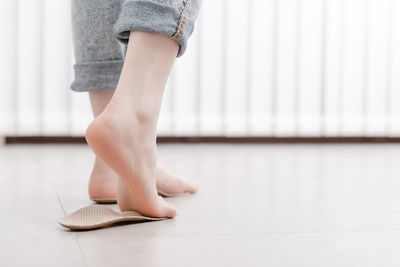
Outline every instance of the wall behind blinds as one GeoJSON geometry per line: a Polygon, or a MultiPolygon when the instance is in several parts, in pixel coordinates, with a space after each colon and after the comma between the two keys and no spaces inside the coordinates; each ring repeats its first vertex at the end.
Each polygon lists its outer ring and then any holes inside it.
{"type": "MultiPolygon", "coordinates": [[[[168,83],[160,117],[159,130],[160,135],[332,136],[400,136],[400,45],[400,1],[388,0],[205,0],[194,34],[184,57],[177,60],[168,83]]],[[[69,85],[72,79],[72,53],[69,0],[15,0],[0,2],[0,134],[5,135],[82,135],[86,126],[91,121],[91,113],[87,94],[70,92],[69,85]]]]}

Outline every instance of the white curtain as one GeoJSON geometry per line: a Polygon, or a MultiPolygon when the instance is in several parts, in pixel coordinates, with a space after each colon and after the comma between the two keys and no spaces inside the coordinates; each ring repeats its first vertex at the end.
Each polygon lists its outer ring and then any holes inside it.
{"type": "MultiPolygon", "coordinates": [[[[400,0],[205,0],[194,34],[190,40],[187,54],[177,60],[168,83],[160,117],[159,135],[320,136],[400,136],[400,12],[400,0]]],[[[92,117],[87,93],[74,93],[69,90],[73,63],[70,22],[70,0],[14,0],[0,2],[0,135],[81,135],[92,117]]]]}

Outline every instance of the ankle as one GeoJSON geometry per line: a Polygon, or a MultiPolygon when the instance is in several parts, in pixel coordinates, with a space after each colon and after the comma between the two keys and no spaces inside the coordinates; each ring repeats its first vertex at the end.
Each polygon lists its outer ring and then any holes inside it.
{"type": "Polygon", "coordinates": [[[153,111],[145,108],[141,108],[134,111],[134,119],[138,126],[147,128],[153,128],[156,126],[158,117],[157,115],[158,115],[156,111],[153,111]]]}

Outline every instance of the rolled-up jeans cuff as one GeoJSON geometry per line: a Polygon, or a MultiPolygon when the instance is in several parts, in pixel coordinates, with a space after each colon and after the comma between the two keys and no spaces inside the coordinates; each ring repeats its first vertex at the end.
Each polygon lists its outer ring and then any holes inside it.
{"type": "Polygon", "coordinates": [[[130,31],[135,30],[153,32],[167,35],[176,40],[180,47],[178,52],[177,57],[183,55],[186,49],[188,39],[192,33],[194,28],[194,20],[185,14],[184,5],[181,10],[174,6],[168,5],[163,3],[146,0],[132,0],[130,1],[125,1],[121,8],[121,12],[119,18],[114,26],[114,31],[119,41],[125,44],[128,43],[130,31]]]}
{"type": "Polygon", "coordinates": [[[123,60],[115,60],[111,61],[105,61],[82,63],[78,63],[74,65],[75,78],[70,88],[74,91],[81,92],[96,91],[108,89],[115,89],[117,85],[123,65],[123,60]]]}

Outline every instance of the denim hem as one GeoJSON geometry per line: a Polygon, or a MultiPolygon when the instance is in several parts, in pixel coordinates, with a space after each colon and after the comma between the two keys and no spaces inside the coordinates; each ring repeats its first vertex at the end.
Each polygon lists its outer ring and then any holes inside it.
{"type": "Polygon", "coordinates": [[[74,72],[75,76],[74,80],[71,85],[71,90],[78,92],[83,92],[96,91],[110,89],[115,89],[118,83],[120,75],[123,65],[124,60],[114,60],[112,61],[103,61],[83,63],[78,63],[74,65],[74,72]]]}
{"type": "Polygon", "coordinates": [[[186,16],[184,7],[181,9],[162,3],[145,0],[137,0],[133,1],[127,1],[123,4],[119,18],[114,27],[114,31],[119,41],[127,45],[129,38],[129,34],[131,30],[145,31],[158,33],[167,35],[173,38],[180,45],[177,57],[179,57],[184,54],[187,45],[187,41],[194,29],[194,20],[186,16]]]}

